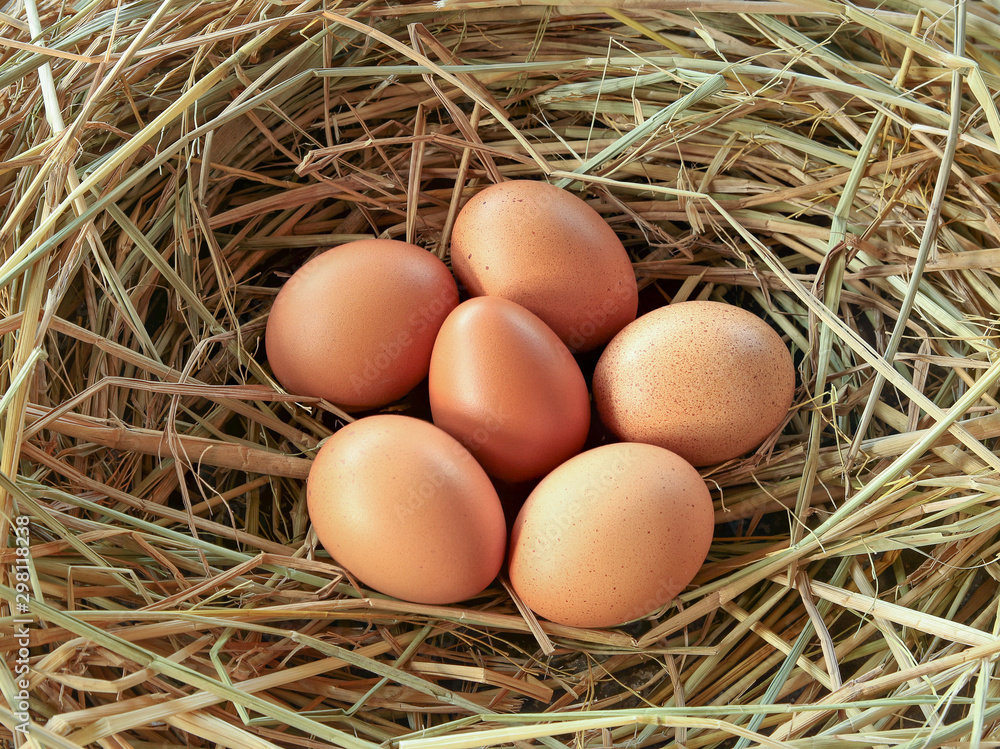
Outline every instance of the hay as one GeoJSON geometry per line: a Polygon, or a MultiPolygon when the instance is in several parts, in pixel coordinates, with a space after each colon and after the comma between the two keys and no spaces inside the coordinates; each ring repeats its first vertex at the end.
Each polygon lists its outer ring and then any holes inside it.
{"type": "Polygon", "coordinates": [[[818,0],[620,0],[603,6],[524,0],[352,4],[231,2],[23,3],[0,14],[0,188],[2,192],[0,504],[2,741],[45,747],[466,747],[483,746],[890,747],[997,746],[1000,736],[998,580],[1000,544],[998,286],[1000,15],[992,3],[893,0],[861,6],[818,0]],[[633,257],[645,300],[719,298],[764,313],[791,345],[802,383],[784,432],[753,456],[706,471],[717,504],[717,539],[696,583],[656,616],[612,631],[589,631],[526,620],[500,583],[466,605],[432,606],[395,602],[360,588],[315,547],[304,506],[304,478],[317,444],[350,417],[328,403],[285,396],[269,376],[260,342],[269,305],[284,277],[318,250],[367,235],[411,239],[445,256],[456,209],[480,187],[508,177],[544,178],[582,194],[617,230],[633,257]]]}

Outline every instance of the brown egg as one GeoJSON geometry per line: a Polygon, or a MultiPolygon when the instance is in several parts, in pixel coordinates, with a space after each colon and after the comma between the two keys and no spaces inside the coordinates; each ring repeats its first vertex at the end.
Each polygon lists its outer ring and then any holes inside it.
{"type": "Polygon", "coordinates": [[[669,305],[650,312],[623,329],[605,349],[594,372],[593,394],[602,421],[621,439],[658,445],[677,453],[698,467],[736,458],[760,445],[784,420],[794,397],[795,371],[790,352],[778,334],[761,318],[739,307],[711,301],[695,301],[669,305]]]}
{"type": "Polygon", "coordinates": [[[455,273],[473,296],[491,295],[506,298],[524,306],[545,321],[572,351],[587,351],[607,342],[624,326],[635,319],[638,301],[636,281],[628,255],[616,234],[597,212],[575,194],[541,181],[514,180],[489,186],[470,199],[457,216],[451,240],[452,265],[455,273]]]}
{"type": "Polygon", "coordinates": [[[505,520],[498,496],[484,470],[461,444],[431,423],[400,415],[375,415],[353,422],[330,437],[319,450],[308,477],[307,500],[310,519],[322,545],[334,559],[365,584],[386,595],[413,602],[433,604],[455,603],[476,596],[494,580],[503,562],[506,540],[505,520]]]}
{"type": "Polygon", "coordinates": [[[570,459],[546,476],[532,492],[515,521],[510,543],[509,569],[511,585],[525,604],[536,613],[556,623],[581,627],[614,627],[647,615],[671,601],[695,576],[707,556],[714,532],[714,514],[710,493],[695,468],[677,455],[660,447],[635,443],[618,443],[593,448],[570,459]]]}
{"type": "Polygon", "coordinates": [[[511,483],[539,477],[582,449],[590,424],[589,394],[582,372],[569,350],[548,326],[524,307],[500,297],[478,297],[460,304],[443,323],[432,352],[428,382],[430,402],[434,423],[459,440],[474,454],[489,474],[511,483]]]}
{"type": "Polygon", "coordinates": [[[403,396],[427,375],[433,342],[441,324],[458,302],[457,284],[441,259],[415,245],[393,240],[374,239],[353,242],[326,251],[307,262],[287,280],[277,295],[268,319],[265,338],[268,360],[274,374],[285,389],[294,394],[321,397],[349,410],[379,407],[403,396]]]}

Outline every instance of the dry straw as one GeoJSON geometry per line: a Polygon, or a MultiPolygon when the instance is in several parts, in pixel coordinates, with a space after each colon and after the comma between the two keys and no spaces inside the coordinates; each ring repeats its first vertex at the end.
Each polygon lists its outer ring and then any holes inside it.
{"type": "MultiPolygon", "coordinates": [[[[0,327],[4,363],[0,375],[0,646],[0,743],[52,748],[163,749],[178,747],[624,747],[994,747],[1000,745],[999,600],[1000,507],[997,318],[1000,302],[1000,114],[1000,10],[990,1],[624,0],[591,6],[565,0],[443,0],[437,3],[341,2],[23,0],[0,12],[0,327]],[[707,565],[674,604],[615,631],[585,631],[533,620],[499,583],[472,602],[448,607],[400,603],[363,589],[315,546],[304,507],[304,480],[317,445],[349,417],[330,403],[286,396],[270,377],[261,344],[268,307],[283,279],[316,251],[364,236],[411,239],[446,258],[455,212],[480,187],[507,178],[546,179],[582,195],[612,224],[631,252],[646,302],[706,298],[741,304],[767,317],[795,352],[801,385],[784,430],[754,455],[706,471],[716,501],[717,533],[707,565]],[[29,523],[30,555],[16,532],[29,523]]],[[[420,410],[419,395],[399,407],[420,410]]]]}

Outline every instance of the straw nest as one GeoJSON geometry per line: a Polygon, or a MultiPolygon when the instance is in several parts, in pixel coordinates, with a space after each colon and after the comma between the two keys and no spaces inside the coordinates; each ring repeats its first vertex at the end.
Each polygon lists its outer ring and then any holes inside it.
{"type": "Polygon", "coordinates": [[[605,8],[527,0],[423,4],[157,0],[25,3],[0,14],[0,185],[3,209],[0,536],[3,546],[0,742],[47,747],[403,747],[882,747],[997,746],[1000,546],[996,312],[1000,308],[999,117],[992,97],[1000,82],[1000,17],[993,2],[887,0],[864,7],[821,0],[621,0],[605,8]],[[479,187],[510,177],[552,180],[585,197],[612,224],[632,255],[645,300],[718,298],[765,314],[794,350],[801,383],[784,431],[753,456],[706,471],[717,507],[717,536],[701,575],[671,606],[625,628],[592,632],[525,620],[500,583],[466,604],[442,607],[402,603],[362,590],[315,545],[304,506],[304,481],[315,449],[346,417],[330,404],[286,396],[272,381],[260,343],[269,306],[283,279],[316,251],[368,235],[410,239],[445,257],[454,213],[479,187]]]}

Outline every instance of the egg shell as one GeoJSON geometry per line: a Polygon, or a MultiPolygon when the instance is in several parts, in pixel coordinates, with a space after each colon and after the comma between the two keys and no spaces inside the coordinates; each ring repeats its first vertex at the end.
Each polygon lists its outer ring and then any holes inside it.
{"type": "Polygon", "coordinates": [[[779,335],[761,317],[739,307],[713,301],[692,301],[669,305],[647,313],[622,330],[609,344],[596,365],[593,381],[593,394],[602,422],[622,440],[653,444],[672,450],[699,467],[737,458],[760,445],[785,419],[794,397],[795,369],[791,354],[779,335]]]}
{"type": "Polygon", "coordinates": [[[638,301],[637,284],[628,254],[612,228],[593,208],[575,194],[541,181],[511,180],[485,188],[468,201],[456,218],[451,240],[452,268],[472,296],[490,295],[506,298],[524,306],[545,321],[573,352],[587,351],[607,342],[636,316],[638,301]]]}
{"type": "Polygon", "coordinates": [[[404,396],[427,375],[433,342],[442,322],[458,303],[458,288],[447,267],[438,257],[415,245],[395,240],[374,239],[352,242],[321,253],[300,267],[280,289],[268,317],[265,339],[268,361],[276,378],[289,393],[321,397],[351,411],[382,406],[404,396]]]}
{"type": "Polygon", "coordinates": [[[322,545],[338,563],[374,590],[407,601],[431,604],[455,603],[476,596],[494,580],[505,558],[506,528],[501,503],[487,475],[469,452],[454,439],[431,423],[405,416],[388,414],[365,417],[339,430],[324,443],[311,466],[307,484],[307,504],[311,522],[322,545]]]}
{"type": "Polygon", "coordinates": [[[714,513],[709,491],[695,468],[674,453],[656,446],[634,443],[618,443],[596,447],[572,458],[547,475],[531,493],[515,521],[510,542],[509,571],[511,585],[525,604],[536,613],[556,623],[591,628],[616,626],[647,615],[671,601],[694,577],[708,555],[714,531],[714,513]]]}
{"type": "Polygon", "coordinates": [[[541,476],[582,449],[590,426],[590,398],[584,376],[568,348],[543,321],[520,305],[499,297],[476,297],[460,304],[442,324],[432,354],[428,380],[430,404],[434,423],[459,440],[474,454],[489,474],[507,482],[521,482],[541,476]]]}

